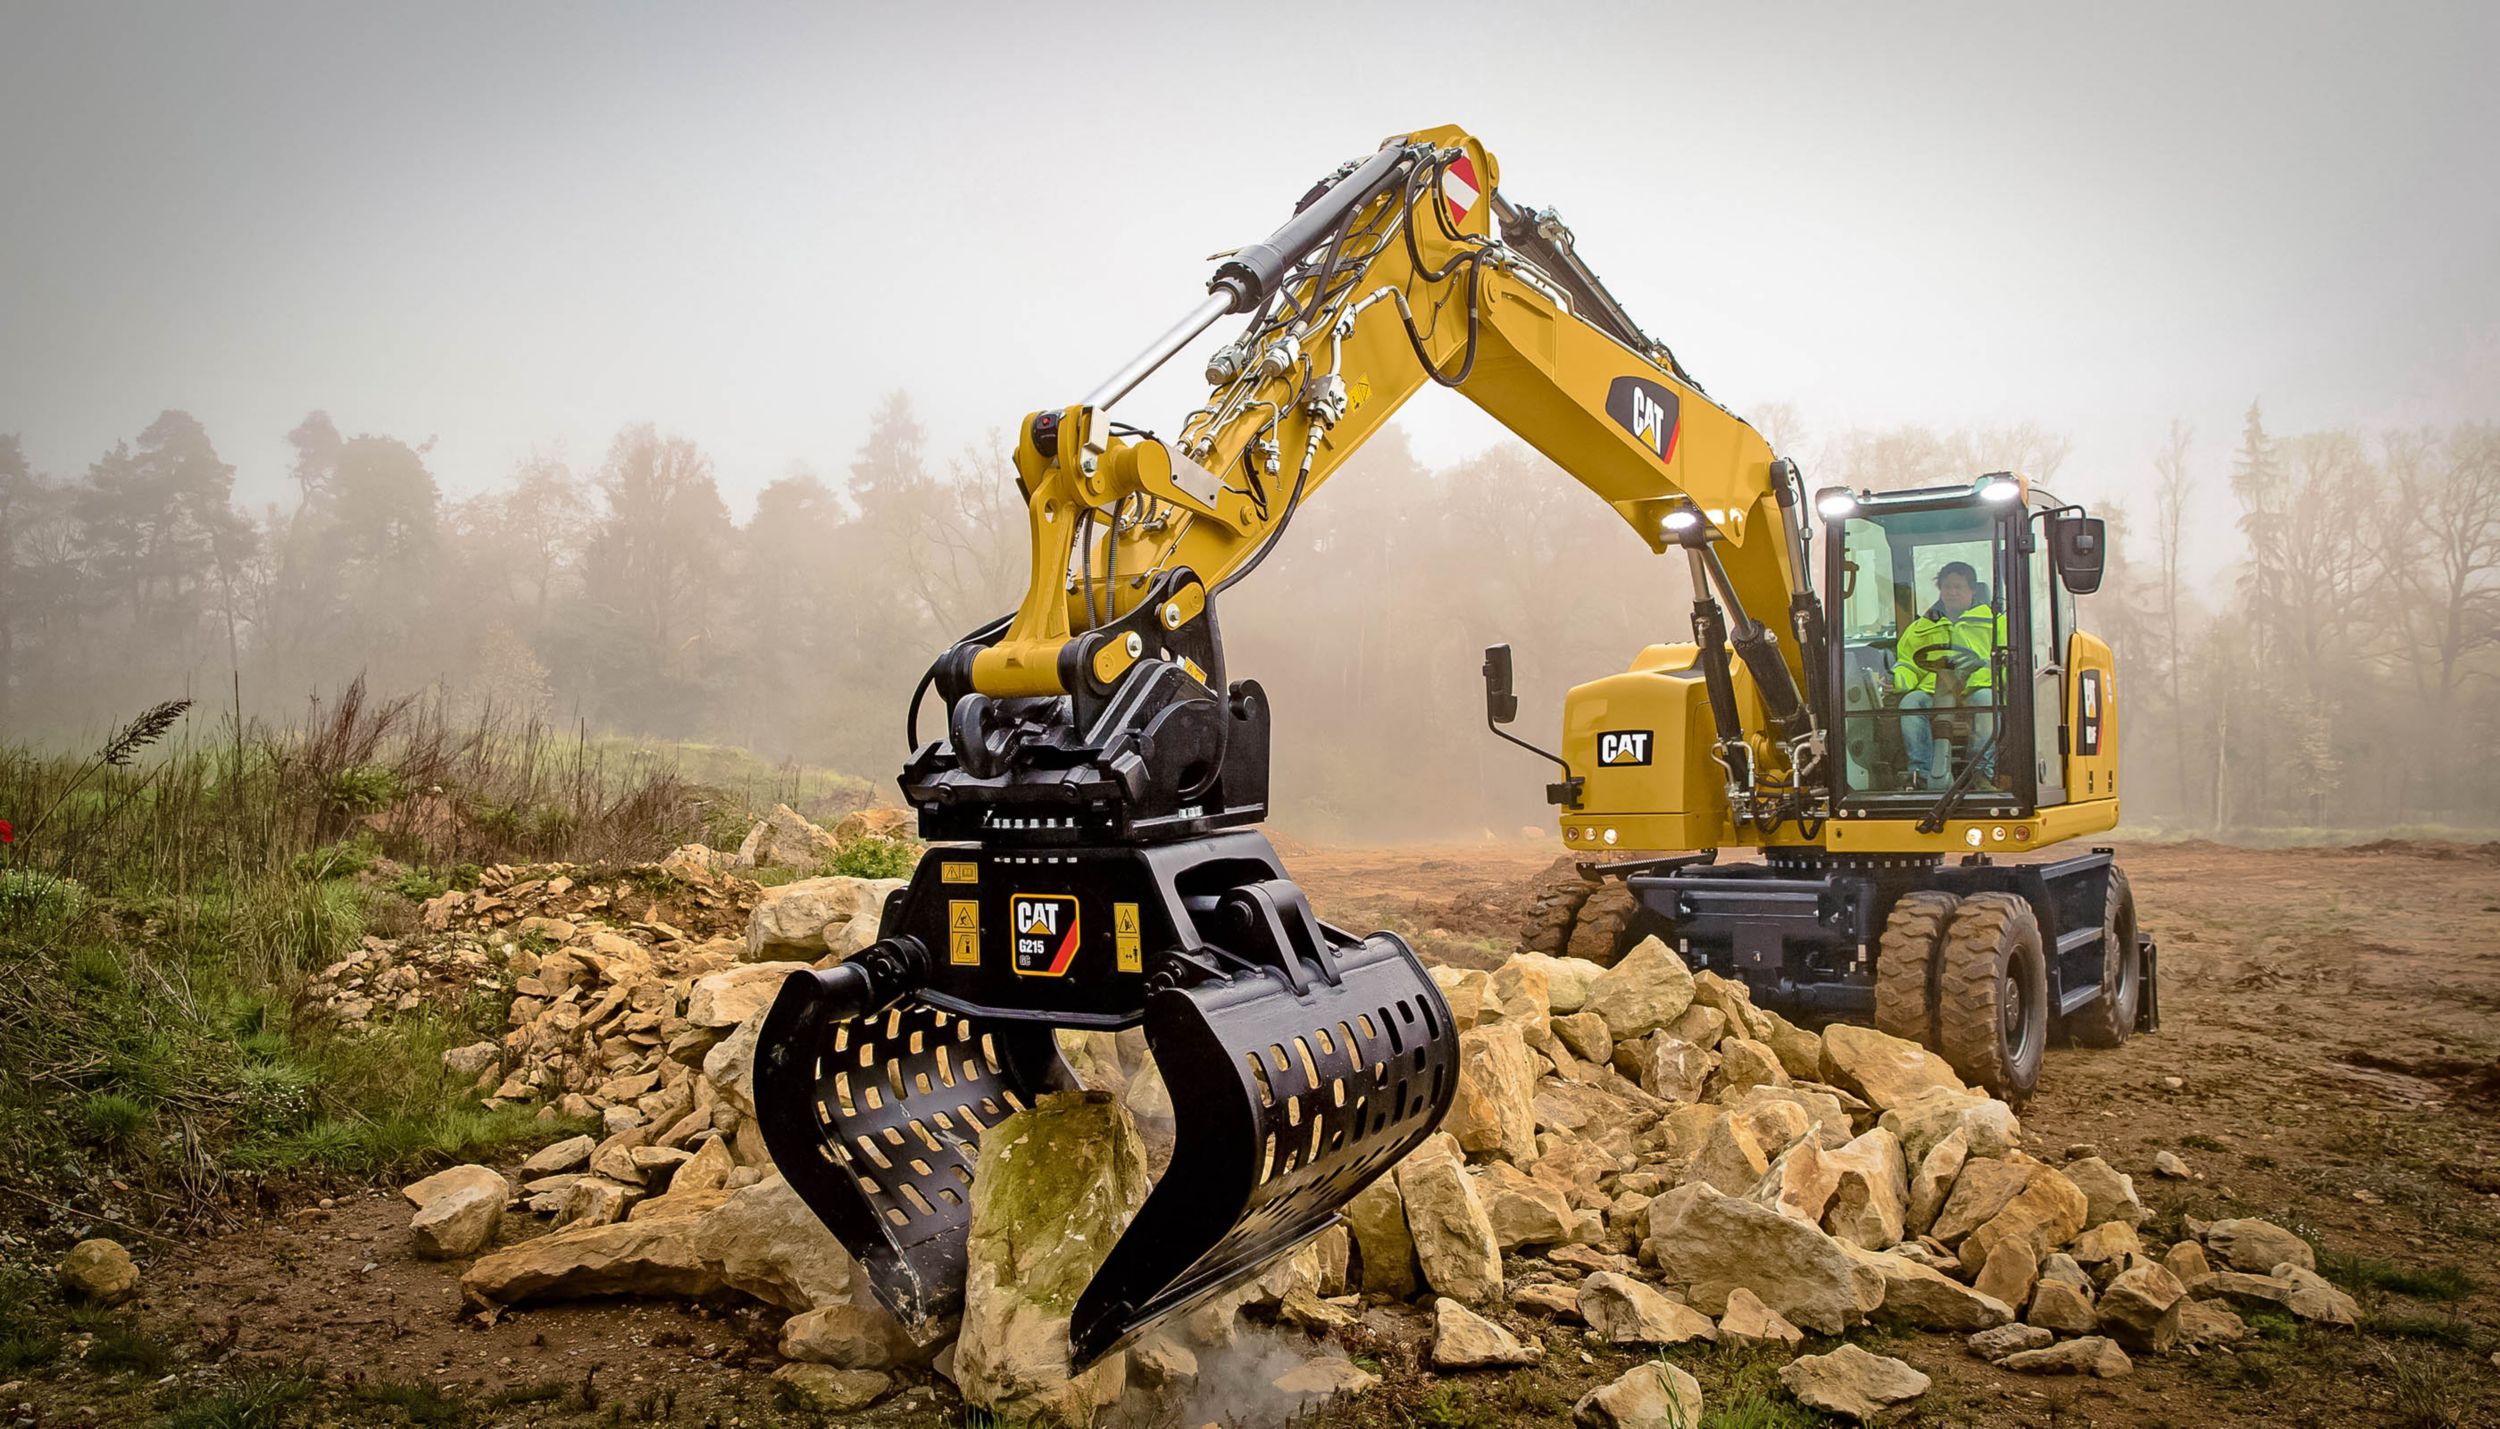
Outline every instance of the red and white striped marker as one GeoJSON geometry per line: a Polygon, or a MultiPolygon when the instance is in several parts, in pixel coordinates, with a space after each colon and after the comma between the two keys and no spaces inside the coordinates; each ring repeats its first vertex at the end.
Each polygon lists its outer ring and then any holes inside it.
{"type": "Polygon", "coordinates": [[[1476,171],[1469,156],[1462,153],[1442,170],[1441,189],[1453,224],[1462,222],[1481,197],[1476,171]]]}

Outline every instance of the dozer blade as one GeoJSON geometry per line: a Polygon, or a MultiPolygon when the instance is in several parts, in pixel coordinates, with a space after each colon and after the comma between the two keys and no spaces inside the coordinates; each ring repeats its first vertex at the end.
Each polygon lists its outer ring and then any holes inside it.
{"type": "Polygon", "coordinates": [[[1116,1348],[1152,1321],[1221,1290],[1334,1221],[1343,1205],[1430,1135],[1456,1094],[1457,1041],[1444,1001],[1410,950],[1392,934],[1334,948],[1335,978],[1298,959],[1292,973],[1265,965],[1191,987],[1164,987],[1148,997],[1144,1022],[1148,1045],[1176,1100],[1174,1152],[1166,1172],[1079,1299],[1070,1329],[1074,1363],[1081,1367],[1116,1348]]]}
{"type": "Polygon", "coordinates": [[[881,1301],[924,1343],[944,1332],[962,1309],[971,1184],[982,1131],[1051,1090],[1075,1086],[1047,1026],[960,1018],[926,1005],[909,1004],[861,1018],[827,987],[824,973],[799,972],[789,978],[760,1027],[753,1082],[760,1131],[786,1181],[864,1266],[881,1301]]]}

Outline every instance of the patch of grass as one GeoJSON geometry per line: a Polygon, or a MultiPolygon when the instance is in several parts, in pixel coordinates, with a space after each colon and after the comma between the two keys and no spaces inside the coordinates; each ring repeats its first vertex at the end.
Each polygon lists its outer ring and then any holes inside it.
{"type": "Polygon", "coordinates": [[[130,1096],[109,1092],[97,1092],[87,1096],[80,1108],[79,1117],[86,1134],[95,1144],[108,1149],[119,1149],[136,1139],[150,1124],[153,1115],[148,1107],[130,1096]]]}
{"type": "Polygon", "coordinates": [[[10,1376],[48,1364],[58,1356],[62,1345],[59,1335],[47,1327],[26,1323],[12,1323],[0,1326],[0,1376],[10,1376]]]}
{"type": "Polygon", "coordinates": [[[1830,1421],[1823,1416],[1783,1393],[1753,1390],[1734,1397],[1721,1397],[1707,1403],[1697,1429],[1813,1429],[1830,1421]]]}
{"type": "Polygon", "coordinates": [[[475,1422],[477,1415],[467,1403],[428,1384],[417,1381],[384,1381],[360,1385],[352,1393],[352,1399],[360,1405],[396,1410],[407,1423],[420,1426],[458,1426],[475,1422]]]}
{"type": "Polygon", "coordinates": [[[493,1393],[485,1402],[488,1409],[511,1408],[553,1403],[564,1399],[570,1392],[569,1386],[556,1380],[511,1386],[493,1393]]]}
{"type": "Polygon", "coordinates": [[[107,1372],[127,1372],[150,1378],[161,1376],[172,1365],[173,1355],[170,1348],[134,1325],[123,1322],[112,1322],[98,1328],[84,1360],[88,1367],[107,1372]]]}
{"type": "Polygon", "coordinates": [[[2260,1310],[2252,1309],[2247,1314],[2244,1322],[2261,1341],[2288,1342],[2299,1340],[2301,1333],[2299,1322],[2288,1313],[2280,1310],[2260,1310]]]}
{"type": "Polygon", "coordinates": [[[2476,1324],[2460,1317],[2436,1312],[2400,1311],[2369,1316],[2365,1323],[2370,1333],[2393,1338],[2432,1342],[2463,1351],[2472,1351],[2480,1348],[2485,1333],[2476,1324]]]}
{"type": "Polygon", "coordinates": [[[2351,1290],[2377,1289],[2418,1299],[2445,1301],[2460,1301],[2473,1293],[2476,1283],[2458,1268],[2443,1265],[2420,1270],[2356,1254],[2320,1249],[2317,1256],[2320,1273],[2351,1290]]]}
{"type": "Polygon", "coordinates": [[[835,875],[882,879],[908,877],[918,862],[922,848],[915,841],[867,834],[843,844],[824,866],[824,872],[835,875]]]}
{"type": "Polygon", "coordinates": [[[2179,1144],[2189,1149],[2219,1153],[2227,1152],[2229,1148],[2226,1143],[2208,1134],[2200,1132],[2192,1132],[2181,1137],[2179,1144]]]}
{"type": "Polygon", "coordinates": [[[1413,1422],[1436,1429],[1498,1429],[1504,1419],[1485,1398],[1471,1387],[1452,1383],[1441,1383],[1428,1390],[1415,1405],[1413,1422]]]}
{"type": "Polygon", "coordinates": [[[2417,1354],[2393,1358],[2382,1365],[2392,1387],[2393,1411],[2392,1423],[2403,1429],[2461,1429],[2465,1422],[2460,1408],[2464,1395],[2451,1368],[2430,1356],[2417,1354]]]}
{"type": "Polygon", "coordinates": [[[251,1377],[217,1392],[206,1394],[178,1391],[164,1405],[163,1429],[277,1429],[288,1419],[286,1411],[311,1399],[313,1383],[301,1375],[270,1374],[251,1377]]]}

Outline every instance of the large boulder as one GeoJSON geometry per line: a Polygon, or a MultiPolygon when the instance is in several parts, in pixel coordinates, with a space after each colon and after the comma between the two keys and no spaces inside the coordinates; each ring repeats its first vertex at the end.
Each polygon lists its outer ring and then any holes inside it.
{"type": "Polygon", "coordinates": [[[1560,957],[1543,953],[1527,952],[1514,955],[1506,965],[1532,969],[1545,975],[1548,1004],[1552,1015],[1559,1017],[1580,1012],[1586,1004],[1592,985],[1603,970],[1599,965],[1584,959],[1560,957]]]}
{"type": "Polygon", "coordinates": [[[1667,1025],[1693,1004],[1693,978],[1683,959],[1657,937],[1647,937],[1591,982],[1584,1006],[1604,1018],[1611,1036],[1619,1041],[1640,1037],[1667,1025]]]}
{"type": "Polygon", "coordinates": [[[1875,1270],[1884,1280],[1878,1316],[1885,1320],[1921,1329],[1964,1332],[1982,1331],[2005,1325],[2014,1319],[2014,1310],[2008,1303],[1966,1286],[1936,1270],[1893,1253],[1861,1253],[1858,1262],[1875,1270]]]}
{"type": "Polygon", "coordinates": [[[2132,1365],[2125,1351],[2111,1339],[2101,1336],[2090,1336],[2063,1342],[2049,1347],[2016,1352],[1996,1360],[1997,1367],[2018,1373],[2088,1375],[2110,1378],[2132,1374],[2132,1365]]]}
{"type": "Polygon", "coordinates": [[[1409,1231],[1404,1204],[1394,1175],[1380,1175],[1348,1204],[1346,1214],[1358,1252],[1361,1291],[1402,1300],[1413,1297],[1421,1282],[1414,1241],[1409,1231]]]}
{"type": "Polygon", "coordinates": [[[1641,1087],[1651,1095],[1670,1102],[1691,1103],[1700,1102],[1709,1081],[1720,1065],[1719,1054],[1661,1031],[1647,1039],[1637,1078],[1641,1087]]]}
{"type": "Polygon", "coordinates": [[[812,962],[833,953],[846,955],[873,942],[887,896],[905,886],[906,880],[827,876],[761,889],[754,906],[747,932],[745,957],[750,961],[783,956],[812,962]]]}
{"type": "Polygon", "coordinates": [[[1899,1242],[1903,1238],[1910,1186],[1902,1146],[1893,1133],[1878,1126],[1826,1157],[1836,1172],[1836,1187],[1823,1217],[1824,1227],[1837,1237],[1869,1250],[1882,1250],[1899,1242]]]}
{"type": "Polygon", "coordinates": [[[1857,1422],[1871,1421],[1888,1408],[1917,1399],[1930,1388],[1931,1378],[1898,1359],[1875,1355],[1854,1345],[1843,1345],[1828,1354],[1801,1357],[1782,1367],[1777,1374],[1782,1385],[1804,1405],[1857,1422]]]}
{"type": "Polygon", "coordinates": [[[1941,1057],[1918,1044],[1865,1027],[1835,1023],[1824,1030],[1820,1079],[1860,1096],[1882,1111],[1904,1106],[1923,1095],[1939,1089],[1967,1094],[1968,1088],[1941,1057]]]}
{"type": "Polygon", "coordinates": [[[2267,1274],[2286,1262],[2314,1272],[2316,1265],[2313,1247],[2293,1233],[2264,1219],[2218,1219],[2205,1229],[2204,1242],[2209,1255],[2223,1267],[2252,1274],[2267,1274]]]}
{"type": "Polygon", "coordinates": [[[810,963],[791,961],[745,963],[700,977],[693,982],[688,995],[686,1019],[695,1026],[707,1028],[730,1028],[746,1022],[768,1009],[791,973],[809,971],[810,963]]]}
{"type": "Polygon", "coordinates": [[[1934,1225],[1968,1158],[1968,1136],[1959,1127],[1929,1149],[1912,1180],[1904,1221],[1904,1234],[1909,1235],[1926,1235],[1934,1225]]]}
{"type": "Polygon", "coordinates": [[[1643,1249],[1669,1283],[1682,1289],[1693,1306],[1713,1315],[1724,1313],[1730,1292],[1742,1286],[1802,1329],[1836,1335],[1882,1305],[1885,1278],[1817,1227],[1695,1182],[1658,1196],[1648,1207],[1649,1236],[1643,1249]]]}
{"type": "Polygon", "coordinates": [[[1576,1305],[1582,1318],[1602,1339],[1617,1345],[1673,1345],[1695,1340],[1716,1341],[1719,1331],[1710,1317],[1627,1275],[1602,1271],[1587,1277],[1580,1286],[1576,1305]]]}
{"type": "Polygon", "coordinates": [[[847,843],[865,837],[896,839],[909,837],[917,827],[917,813],[914,809],[888,806],[863,808],[850,813],[837,822],[832,832],[838,843],[847,843]]]}
{"type": "Polygon", "coordinates": [[[1704,1184],[1730,1195],[1750,1195],[1761,1185],[1769,1171],[1769,1158],[1748,1124],[1731,1114],[1721,1113],[1712,1124],[1686,1174],[1687,1184],[1704,1184]]]}
{"type": "Polygon", "coordinates": [[[1505,1251],[1531,1245],[1552,1245],[1573,1241],[1581,1218],[1575,1214],[1566,1189],[1532,1177],[1509,1164],[1494,1162],[1471,1174],[1477,1198],[1485,1212],[1498,1246],[1505,1251]]]}
{"type": "Polygon", "coordinates": [[[1508,1025],[1516,1028],[1529,1046],[1541,1049],[1551,1046],[1550,980],[1541,969],[1513,960],[1490,973],[1479,1017],[1479,1025],[1508,1025]]]}
{"type": "Polygon", "coordinates": [[[1503,1288],[1500,1252],[1495,1232],[1463,1167],[1457,1143],[1445,1133],[1435,1135],[1398,1164],[1394,1174],[1423,1280],[1432,1290],[1470,1305],[1492,1304],[1503,1288]]]}
{"type": "Polygon", "coordinates": [[[821,1414],[842,1415],[868,1407],[891,1390],[893,1379],[882,1372],[844,1369],[824,1364],[800,1362],[783,1365],[771,1375],[801,1407],[821,1414]]]}
{"type": "Polygon", "coordinates": [[[92,1238],[76,1243],[57,1268],[56,1277],[65,1297],[75,1303],[98,1306],[112,1306],[125,1301],[137,1292],[141,1276],[126,1248],[110,1238],[92,1238]]]}
{"type": "Polygon", "coordinates": [[[2141,1227],[2150,1215],[2137,1197],[2131,1177],[2116,1170],[2100,1157],[2090,1156],[2065,1163],[2063,1172],[2087,1198],[2086,1225],[2097,1226],[2118,1221],[2129,1227],[2141,1227]]]}
{"type": "Polygon", "coordinates": [[[479,1257],[461,1274],[460,1286],[465,1299],[481,1308],[509,1306],[537,1300],[566,1300],[612,1295],[707,1297],[728,1289],[715,1265],[696,1249],[694,1230],[698,1223],[685,1217],[569,1226],[479,1257]]]}
{"type": "Polygon", "coordinates": [[[871,1303],[864,1271],[782,1177],[775,1173],[732,1193],[728,1199],[694,1223],[697,1248],[727,1286],[784,1309],[801,1312],[827,1305],[871,1303]]]}
{"type": "Polygon", "coordinates": [[[2019,1122],[2008,1104],[1977,1092],[1958,1091],[1940,1085],[1881,1113],[1879,1123],[1900,1137],[1906,1155],[1913,1165],[1921,1163],[1932,1149],[1956,1131],[1961,1131],[1970,1157],[2001,1158],[2020,1148],[2022,1132],[2019,1122]]]}
{"type": "Polygon", "coordinates": [[[1743,1346],[1779,1346],[1792,1348],[1802,1342],[1803,1332],[1761,1301],[1750,1291],[1740,1287],[1731,1292],[1725,1312],[1718,1325],[1720,1342],[1743,1346]]]}
{"type": "Polygon", "coordinates": [[[1082,1426],[1122,1391],[1126,1377],[1125,1357],[1114,1353],[1079,1374],[1070,1366],[1069,1323],[1078,1298],[1149,1191],[1144,1149],[1130,1118],[1114,1098],[1098,1091],[1048,1094],[984,1131],[972,1188],[963,1320],[953,1365],[957,1386],[972,1406],[1011,1421],[1041,1419],[1082,1426]]]}
{"type": "Polygon", "coordinates": [[[2157,1264],[2146,1262],[2117,1274],[2101,1292],[2096,1305],[2098,1329],[2127,1349],[2152,1353],[2166,1352],[2178,1339],[2180,1320],[2179,1304],[2186,1298],[2184,1288],[2174,1276],[2157,1264]]]}
{"type": "Polygon", "coordinates": [[[732,862],[739,868],[770,866],[813,867],[832,857],[839,845],[834,835],[806,819],[786,804],[777,804],[771,814],[751,828],[732,862]]]}
{"type": "Polygon", "coordinates": [[[2087,1203],[2083,1193],[2059,1172],[2044,1165],[2034,1165],[2024,1187],[1998,1213],[1963,1239],[1959,1248],[1961,1267],[1975,1275],[1982,1273],[1994,1249],[2014,1240],[2024,1243],[2035,1262],[2072,1240],[2083,1229],[2087,1203]]]}
{"type": "Polygon", "coordinates": [[[1820,1225],[1841,1180],[1842,1168],[1830,1161],[1820,1142],[1807,1136],[1779,1156],[1750,1193],[1752,1199],[1805,1223],[1820,1225]]]}
{"type": "Polygon", "coordinates": [[[1434,1304],[1434,1335],[1429,1357],[1435,1370],[1514,1367],[1533,1363],[1539,1356],[1508,1331],[1473,1312],[1452,1298],[1440,1297],[1434,1304]]]}
{"type": "Polygon", "coordinates": [[[1974,1157],[1964,1163],[1928,1232],[1945,1245],[1954,1245],[1994,1217],[2027,1186],[2038,1163],[1974,1157]]]}
{"type": "Polygon", "coordinates": [[[1521,1167],[1532,1164],[1536,1155],[1535,1070],[1519,1026],[1503,1023],[1475,1026],[1460,1034],[1460,1066],[1458,1092],[1443,1126],[1467,1152],[1499,1156],[1521,1167]]]}
{"type": "Polygon", "coordinates": [[[475,1254],[492,1240],[511,1195],[510,1186],[499,1172],[486,1166],[471,1164],[450,1168],[405,1187],[402,1194],[417,1208],[409,1226],[417,1254],[431,1259],[452,1259],[475,1254]]]}
{"type": "Polygon", "coordinates": [[[1661,1360],[1643,1364],[1582,1397],[1573,1407],[1573,1420],[1580,1429],[1691,1429],[1702,1421],[1703,1397],[1697,1381],[1680,1367],[1661,1360]]]}
{"type": "Polygon", "coordinates": [[[858,1371],[883,1371],[919,1361],[921,1353],[897,1320],[881,1306],[833,1304],[805,1312],[783,1322],[778,1347],[783,1358],[858,1371]]]}

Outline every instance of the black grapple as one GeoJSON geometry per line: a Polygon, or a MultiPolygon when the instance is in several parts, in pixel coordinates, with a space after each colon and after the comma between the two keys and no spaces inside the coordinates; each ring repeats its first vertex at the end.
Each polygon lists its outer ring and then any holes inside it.
{"type": "Polygon", "coordinates": [[[964,707],[982,696],[953,691],[949,739],[917,750],[903,781],[936,844],[884,910],[878,943],[838,966],[793,974],[762,1024],[753,1079],[760,1129],[785,1179],[864,1264],[881,1299],[916,1335],[935,1335],[961,1309],[972,1182],[982,1131],[1044,1092],[1075,1086],[1052,1029],[1142,1029],[1175,1105],[1174,1146],[1169,1166],[1078,1302],[1070,1331],[1073,1362],[1086,1365],[1158,1318],[1223,1289],[1336,1220],[1340,1207],[1429,1135],[1456,1095],[1456,1036],[1445,1003],[1412,952],[1393,934],[1358,937],[1319,921],[1263,836],[1242,826],[1265,812],[1266,709],[1255,684],[1224,686],[1210,607],[1196,649],[1170,649],[1130,679],[1155,699],[1091,702],[1080,696],[964,707]]]}

